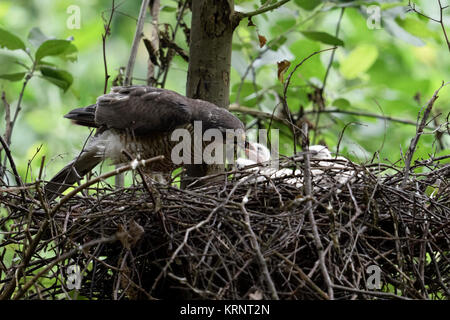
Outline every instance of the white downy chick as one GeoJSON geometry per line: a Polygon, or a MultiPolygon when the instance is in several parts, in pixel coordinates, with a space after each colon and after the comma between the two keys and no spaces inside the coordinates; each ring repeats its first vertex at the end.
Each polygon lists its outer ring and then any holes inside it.
{"type": "MultiPolygon", "coordinates": [[[[311,159],[316,159],[320,160],[318,164],[320,167],[324,167],[324,169],[319,169],[315,168],[311,170],[314,179],[320,179],[326,170],[332,170],[336,172],[335,177],[339,183],[345,183],[353,177],[353,171],[345,170],[348,166],[349,160],[340,156],[336,157],[337,160],[342,160],[344,164],[333,161],[325,161],[328,159],[334,159],[327,147],[320,145],[314,145],[309,147],[309,151],[312,152],[311,159]]],[[[272,179],[293,176],[293,177],[285,180],[285,182],[294,185],[298,188],[302,187],[303,181],[301,177],[302,171],[298,169],[294,170],[287,168],[277,169],[270,167],[255,167],[247,169],[253,172],[260,173],[256,181],[264,181],[268,178],[272,179]]],[[[238,158],[236,161],[237,168],[241,169],[247,166],[269,162],[271,159],[270,150],[262,144],[256,143],[250,143],[248,151],[248,159],[244,158],[238,158]]],[[[249,180],[254,181],[254,179],[249,180]]]]}

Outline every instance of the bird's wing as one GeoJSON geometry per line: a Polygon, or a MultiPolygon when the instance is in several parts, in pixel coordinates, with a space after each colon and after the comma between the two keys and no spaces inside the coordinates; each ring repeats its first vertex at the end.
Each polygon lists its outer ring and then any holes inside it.
{"type": "Polygon", "coordinates": [[[170,131],[181,125],[189,123],[192,117],[192,111],[189,99],[170,90],[156,88],[145,86],[129,86],[125,87],[113,87],[111,93],[100,96],[97,100],[97,105],[95,115],[95,123],[99,126],[105,126],[109,128],[133,130],[135,135],[145,135],[157,131],[161,132],[166,131],[170,131]]]}

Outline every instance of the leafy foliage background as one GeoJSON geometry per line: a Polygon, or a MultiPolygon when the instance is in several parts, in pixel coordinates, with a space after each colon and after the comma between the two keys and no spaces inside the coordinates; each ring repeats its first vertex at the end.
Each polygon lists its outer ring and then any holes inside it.
{"type": "MultiPolygon", "coordinates": [[[[285,59],[291,61],[290,73],[296,64],[313,52],[330,46],[324,37],[318,39],[311,36],[311,32],[325,32],[334,36],[341,8],[346,7],[338,35],[345,45],[338,48],[325,89],[326,107],[382,114],[402,119],[415,121],[419,112],[443,80],[448,82],[450,73],[450,59],[440,25],[405,10],[408,1],[310,1],[294,0],[273,11],[254,17],[251,21],[257,26],[249,27],[245,20],[239,25],[234,37],[231,82],[231,102],[272,113],[278,103],[277,94],[282,93],[283,85],[277,80],[277,62],[285,59]],[[367,10],[362,4],[377,4],[381,6],[383,19],[380,30],[367,28],[367,10]],[[260,49],[258,35],[267,37],[267,44],[260,49]],[[253,60],[254,70],[246,71],[253,60]]],[[[103,92],[104,76],[101,35],[105,31],[102,16],[107,17],[111,6],[110,1],[65,0],[59,1],[43,0],[3,0],[0,4],[0,27],[13,33],[30,45],[26,40],[30,31],[37,27],[46,35],[61,39],[72,37],[78,51],[76,62],[51,56],[45,59],[72,74],[73,82],[66,92],[37,76],[32,78],[24,94],[23,109],[16,124],[11,146],[20,174],[30,182],[39,169],[42,154],[47,156],[45,176],[50,177],[79,151],[89,133],[86,129],[72,125],[61,117],[74,107],[91,104],[103,92]],[[72,4],[81,8],[81,29],[69,29],[65,24],[70,15],[66,10],[72,4]]],[[[380,150],[380,159],[395,161],[401,158],[400,150],[406,150],[415,131],[415,126],[371,118],[337,114],[322,114],[319,123],[320,131],[315,142],[325,142],[334,152],[342,129],[350,122],[340,146],[340,152],[354,160],[369,161],[375,151],[380,150]]],[[[135,20],[140,4],[135,1],[123,1],[114,17],[106,46],[108,68],[113,79],[118,73],[119,67],[126,65],[135,28],[135,20]]],[[[321,87],[331,53],[326,52],[310,59],[295,73],[288,91],[288,101],[292,112],[296,113],[302,105],[306,111],[313,109],[308,95],[313,92],[311,84],[321,87]]],[[[187,63],[176,55],[171,65],[165,87],[184,94],[187,63]]],[[[0,75],[25,71],[15,61],[26,62],[27,58],[25,52],[0,49],[0,75]]],[[[161,28],[173,28],[176,23],[175,9],[178,1],[163,1],[160,18],[161,28]]],[[[4,90],[13,110],[23,83],[0,79],[0,90],[4,90]]],[[[144,83],[148,55],[144,47],[140,45],[133,83],[144,83]]],[[[450,109],[450,90],[443,89],[435,107],[435,115],[440,111],[444,114],[438,119],[442,123],[450,109]]],[[[433,135],[424,135],[414,157],[425,157],[436,150],[433,135]]],[[[436,1],[413,1],[420,10],[430,16],[438,17],[439,11],[436,1]]],[[[268,1],[241,0],[236,2],[236,10],[249,11],[257,9],[268,1]]],[[[281,127],[281,152],[290,155],[293,150],[291,137],[284,134],[281,127]]],[[[188,50],[184,33],[178,32],[176,42],[182,49],[188,50]]],[[[437,155],[448,154],[448,149],[438,150],[437,155]]],[[[444,136],[447,149],[450,138],[444,136]]],[[[450,9],[444,18],[448,21],[450,9]]],[[[314,115],[308,118],[314,123],[314,115]]]]}

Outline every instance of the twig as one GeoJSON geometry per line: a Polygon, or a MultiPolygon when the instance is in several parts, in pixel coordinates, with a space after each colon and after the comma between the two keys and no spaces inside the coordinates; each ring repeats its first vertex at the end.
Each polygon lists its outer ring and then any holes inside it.
{"type": "MultiPolygon", "coordinates": [[[[332,282],[325,264],[325,254],[322,242],[321,242],[319,233],[312,208],[312,203],[311,199],[307,199],[307,211],[308,215],[312,228],[315,243],[319,256],[320,266],[324,280],[327,285],[328,289],[328,295],[331,300],[334,300],[333,284],[332,282]]],[[[307,152],[304,155],[304,187],[305,197],[311,198],[312,194],[311,170],[310,159],[310,155],[307,151],[309,151],[308,130],[308,124],[305,122],[303,125],[303,132],[302,147],[303,151],[307,152]]]]}
{"type": "MultiPolygon", "coordinates": [[[[364,117],[375,118],[404,124],[417,126],[416,122],[393,117],[389,116],[380,115],[372,113],[368,113],[360,111],[351,111],[338,109],[313,110],[305,111],[304,114],[329,113],[336,113],[352,115],[364,117]]],[[[289,124],[288,120],[269,113],[250,108],[236,104],[232,104],[228,107],[230,111],[245,113],[261,119],[271,119],[289,124]]],[[[436,128],[427,124],[426,129],[434,130],[438,128],[436,128]]]]}
{"type": "Polygon", "coordinates": [[[287,92],[291,79],[293,75],[296,71],[304,62],[308,60],[312,57],[320,53],[331,50],[334,50],[338,47],[331,47],[333,48],[329,48],[322,50],[314,52],[305,58],[299,63],[298,63],[290,73],[286,79],[286,81],[284,85],[283,96],[279,98],[281,98],[285,111],[289,118],[288,120],[289,120],[293,134],[294,138],[294,153],[297,153],[296,148],[297,140],[296,131],[290,110],[287,101],[287,92]]]}
{"type": "Polygon", "coordinates": [[[11,138],[12,124],[10,110],[10,104],[7,102],[6,97],[5,91],[2,91],[2,94],[1,99],[3,103],[5,110],[5,129],[4,136],[5,142],[9,145],[11,142],[11,138]]]}
{"type": "Polygon", "coordinates": [[[87,188],[92,185],[104,180],[110,177],[115,176],[122,173],[130,170],[134,170],[141,167],[145,167],[147,165],[152,162],[163,160],[165,156],[159,156],[144,160],[133,160],[130,164],[126,165],[104,174],[100,175],[95,178],[88,181],[74,189],[62,198],[58,204],[52,209],[52,215],[66,202],[75,195],[79,192],[87,188]]]}
{"type": "Polygon", "coordinates": [[[272,5],[265,7],[263,7],[257,10],[245,13],[241,12],[236,12],[235,14],[238,19],[249,18],[278,8],[286,3],[290,1],[291,0],[281,0],[272,5]]]}
{"type": "Polygon", "coordinates": [[[159,20],[160,0],[153,0],[150,4],[151,24],[152,28],[151,29],[149,45],[151,46],[151,51],[149,51],[149,55],[147,71],[147,85],[156,85],[157,81],[155,77],[155,64],[153,63],[150,55],[154,52],[155,53],[159,51],[159,30],[158,28],[159,20]]]}
{"type": "Polygon", "coordinates": [[[334,50],[337,48],[336,45],[335,47],[329,48],[314,52],[305,58],[299,63],[298,63],[288,76],[286,79],[285,86],[284,84],[283,96],[285,100],[286,98],[287,92],[292,76],[301,65],[312,57],[316,55],[327,51],[334,50]]]}
{"type": "Polygon", "coordinates": [[[405,297],[386,292],[375,291],[362,290],[349,287],[347,287],[339,285],[333,285],[334,288],[337,289],[353,292],[358,293],[369,295],[373,296],[386,297],[403,300],[412,300],[409,298],[405,297]]]}
{"type": "Polygon", "coordinates": [[[117,237],[114,235],[108,238],[102,238],[94,240],[79,246],[62,255],[58,257],[50,263],[48,264],[40,271],[30,280],[14,295],[13,300],[17,300],[21,298],[32,285],[36,283],[40,277],[47,273],[50,270],[57,264],[62,261],[67,259],[78,252],[83,252],[83,250],[87,249],[95,245],[105,243],[113,242],[117,240],[117,237]]]}
{"type": "Polygon", "coordinates": [[[246,227],[250,234],[250,240],[253,248],[256,252],[257,257],[264,276],[268,286],[271,293],[271,298],[275,300],[279,300],[279,297],[267,266],[267,264],[263,255],[257,239],[255,234],[251,226],[249,214],[244,205],[248,202],[248,197],[252,189],[248,189],[247,193],[244,197],[240,205],[241,211],[243,212],[245,219],[245,223],[246,227]]]}
{"type": "Polygon", "coordinates": [[[411,141],[408,151],[406,155],[405,164],[405,172],[401,186],[403,188],[404,188],[409,177],[410,173],[411,162],[419,140],[422,134],[427,122],[428,117],[435,102],[438,98],[438,94],[441,89],[448,84],[443,82],[441,86],[436,90],[432,97],[429,101],[422,117],[422,119],[416,131],[416,135],[411,141]]]}
{"type": "MultiPolygon", "coordinates": [[[[22,108],[22,103],[25,90],[27,85],[29,81],[33,76],[36,68],[36,61],[33,60],[31,56],[30,57],[30,58],[33,62],[31,70],[26,74],[25,79],[23,83],[22,88],[20,92],[19,97],[14,114],[13,119],[13,120],[9,122],[8,127],[9,125],[8,132],[8,136],[5,136],[8,147],[11,143],[12,132],[19,114],[22,108]]],[[[6,158],[3,164],[5,167],[6,165],[6,158]]],[[[0,176],[0,180],[2,177],[4,176],[0,176]]]]}
{"type": "Polygon", "coordinates": [[[149,4],[149,0],[142,0],[141,6],[134,37],[133,41],[130,55],[126,69],[124,85],[130,85],[132,82],[132,75],[136,58],[138,48],[143,34],[143,30],[147,9],[149,4]]]}
{"type": "Polygon", "coordinates": [[[415,3],[411,4],[410,0],[408,6],[410,9],[410,11],[412,11],[423,17],[424,17],[432,21],[440,24],[443,31],[444,37],[446,41],[449,50],[450,52],[450,41],[447,34],[445,27],[443,16],[443,11],[449,7],[447,6],[442,6],[441,1],[442,0],[438,0],[438,2],[440,10],[440,18],[438,19],[433,18],[420,12],[415,8],[415,3]]]}
{"type": "MultiPolygon", "coordinates": [[[[126,86],[132,84],[132,76],[135,62],[138,48],[140,43],[140,41],[143,35],[143,30],[147,8],[149,4],[149,0],[142,0],[141,6],[138,19],[135,33],[133,41],[130,56],[127,65],[125,73],[124,85],[126,86]]],[[[115,176],[115,187],[119,188],[124,186],[124,177],[121,173],[115,176]]],[[[119,166],[116,166],[116,169],[119,169],[119,166]]]]}
{"type": "MultiPolygon", "coordinates": [[[[54,216],[62,206],[65,203],[76,194],[81,191],[96,183],[126,171],[147,165],[152,162],[156,161],[163,160],[163,155],[145,160],[138,161],[134,160],[128,165],[122,167],[99,176],[94,179],[90,180],[76,188],[63,197],[57,205],[50,210],[49,218],[53,218],[54,216]]],[[[31,258],[35,252],[38,245],[43,235],[46,231],[50,223],[50,219],[46,219],[42,224],[26,250],[21,264],[17,268],[15,272],[17,278],[12,278],[6,286],[0,296],[0,300],[5,300],[10,298],[14,291],[18,282],[21,277],[31,258]]]]}
{"type": "MultiPolygon", "coordinates": [[[[168,46],[169,50],[167,51],[166,58],[166,63],[162,81],[161,82],[161,87],[165,87],[165,83],[167,78],[173,56],[172,51],[173,50],[177,51],[168,44],[168,46]]],[[[177,22],[175,27],[172,33],[172,43],[176,44],[175,43],[175,40],[177,31],[183,18],[184,13],[188,4],[188,0],[185,0],[181,8],[177,18],[177,22]]],[[[166,42],[170,43],[169,39],[168,38],[166,42]]],[[[184,57],[189,59],[189,57],[188,56],[184,57]]],[[[184,56],[180,54],[180,56],[182,56],[183,57],[184,56]]]]}
{"type": "Polygon", "coordinates": [[[206,218],[197,224],[187,229],[185,233],[183,241],[177,248],[171,256],[171,257],[159,274],[155,280],[149,293],[151,293],[156,287],[163,275],[165,275],[168,269],[184,246],[186,246],[191,232],[200,229],[204,225],[210,221],[214,215],[228,203],[231,197],[240,185],[244,183],[242,179],[240,182],[236,183],[232,190],[230,192],[226,199],[213,209],[206,218]]]}
{"type": "Polygon", "coordinates": [[[102,43],[103,59],[105,75],[104,92],[103,90],[104,94],[106,94],[108,85],[108,81],[110,77],[109,73],[108,75],[108,70],[106,56],[106,37],[110,34],[111,28],[110,28],[112,20],[115,10],[115,0],[112,0],[112,6],[111,11],[108,22],[104,25],[104,29],[105,33],[103,34],[102,35],[102,43]]]}
{"type": "MultiPolygon", "coordinates": [[[[9,159],[10,165],[12,170],[18,187],[23,187],[23,183],[18,173],[15,163],[8,145],[1,135],[0,136],[0,142],[6,154],[8,161],[9,159]]],[[[24,190],[26,189],[21,188],[20,190],[24,203],[26,200],[25,192],[24,190]]]]}
{"type": "Polygon", "coordinates": [[[319,295],[323,297],[324,299],[329,300],[329,296],[318,286],[314,283],[308,275],[297,265],[293,262],[277,251],[273,253],[293,267],[298,273],[301,279],[308,283],[311,288],[316,291],[319,295]]]}
{"type": "MultiPolygon", "coordinates": [[[[327,69],[323,80],[323,84],[321,90],[322,94],[324,90],[325,89],[329,73],[333,63],[337,47],[332,51],[331,55],[327,69]]],[[[345,11],[345,7],[344,6],[341,10],[337,25],[335,34],[336,38],[338,38],[340,30],[340,28],[343,16],[345,11]]]]}

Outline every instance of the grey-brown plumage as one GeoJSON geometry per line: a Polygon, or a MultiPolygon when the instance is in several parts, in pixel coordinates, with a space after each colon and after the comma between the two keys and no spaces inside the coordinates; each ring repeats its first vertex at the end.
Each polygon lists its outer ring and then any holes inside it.
{"type": "Polygon", "coordinates": [[[145,86],[112,87],[110,93],[99,97],[96,104],[70,111],[65,117],[71,119],[73,123],[84,126],[98,128],[96,133],[88,142],[80,154],[57,174],[45,187],[45,193],[48,199],[53,199],[107,158],[111,159],[113,164],[123,163],[129,160],[122,151],[125,150],[135,158],[146,159],[161,155],[166,158],[162,161],[152,163],[146,171],[169,173],[180,165],[174,164],[171,160],[172,148],[179,142],[170,140],[173,130],[180,128],[185,128],[193,135],[193,121],[202,121],[202,132],[208,129],[219,129],[224,135],[227,129],[244,129],[242,122],[232,114],[226,110],[206,101],[195,99],[191,99],[169,90],[145,86]]]}

